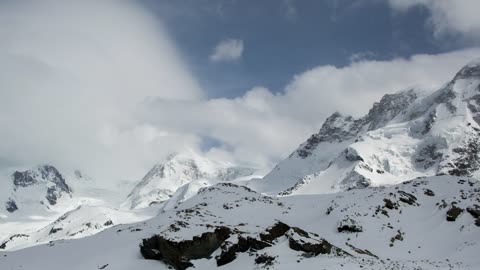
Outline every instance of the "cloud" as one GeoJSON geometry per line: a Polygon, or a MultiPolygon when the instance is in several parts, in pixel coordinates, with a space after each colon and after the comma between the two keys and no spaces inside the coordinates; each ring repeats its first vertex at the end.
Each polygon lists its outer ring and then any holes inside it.
{"type": "Polygon", "coordinates": [[[326,117],[335,111],[359,116],[367,112],[373,102],[379,100],[383,94],[397,91],[416,84],[431,88],[437,87],[451,78],[459,68],[480,54],[480,48],[435,55],[417,55],[407,59],[400,58],[387,61],[376,61],[371,58],[358,58],[345,67],[319,66],[295,75],[282,92],[275,93],[261,86],[254,87],[241,97],[232,98],[207,99],[177,52],[170,39],[156,19],[129,1],[5,1],[0,4],[0,82],[0,142],[0,166],[32,166],[39,163],[51,163],[60,167],[82,169],[95,178],[108,182],[120,179],[139,179],[155,163],[171,152],[189,148],[200,150],[205,145],[210,146],[205,155],[258,166],[271,166],[280,159],[285,157],[312,133],[318,130],[326,117]]]}
{"type": "Polygon", "coordinates": [[[213,138],[223,146],[212,149],[217,152],[228,152],[235,161],[271,166],[280,159],[285,157],[314,132],[318,130],[326,117],[336,111],[357,116],[367,113],[368,109],[385,94],[399,91],[415,85],[422,88],[435,88],[450,80],[463,65],[479,55],[480,49],[470,49],[454,52],[435,55],[415,55],[408,59],[400,58],[387,61],[364,60],[360,59],[345,67],[319,66],[295,76],[281,94],[274,94],[264,87],[254,87],[243,96],[233,99],[213,99],[206,101],[180,101],[174,103],[158,99],[153,99],[146,103],[141,118],[150,125],[171,129],[187,134],[196,134],[201,138],[205,136],[213,138]],[[174,119],[168,115],[175,115],[174,119]]]}
{"type": "Polygon", "coordinates": [[[214,62],[227,61],[234,61],[240,59],[242,56],[244,48],[243,41],[238,39],[226,39],[219,42],[217,46],[214,48],[212,53],[210,56],[210,60],[214,62]]]}
{"type": "Polygon", "coordinates": [[[430,18],[428,23],[433,29],[435,36],[440,38],[445,36],[460,35],[467,39],[480,39],[480,18],[478,15],[478,10],[480,10],[480,1],[474,0],[401,0],[389,0],[390,5],[396,10],[401,11],[405,11],[413,7],[419,6],[427,8],[430,13],[430,18]]]}
{"type": "Polygon", "coordinates": [[[167,152],[186,143],[194,144],[197,139],[195,135],[166,133],[159,128],[138,123],[134,116],[138,104],[148,96],[153,96],[168,100],[202,100],[203,94],[197,83],[181,60],[167,34],[156,19],[130,1],[3,1],[0,5],[0,104],[2,111],[0,118],[0,160],[6,160],[0,166],[17,165],[31,166],[40,163],[51,163],[61,167],[78,167],[101,177],[136,177],[167,152]]]}

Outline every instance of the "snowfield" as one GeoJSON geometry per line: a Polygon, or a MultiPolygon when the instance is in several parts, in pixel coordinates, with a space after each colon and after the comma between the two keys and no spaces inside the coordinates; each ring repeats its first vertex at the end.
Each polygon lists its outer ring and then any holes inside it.
{"type": "MultiPolygon", "coordinates": [[[[237,251],[234,259],[220,268],[230,269],[290,269],[297,267],[304,269],[480,269],[480,259],[477,255],[480,247],[480,218],[474,216],[480,212],[480,183],[475,179],[447,176],[423,178],[397,185],[385,187],[374,187],[325,195],[298,195],[275,198],[266,196],[244,187],[225,183],[201,189],[198,194],[173,209],[161,213],[153,219],[135,224],[115,226],[93,236],[74,240],[63,240],[16,251],[0,253],[0,269],[99,269],[105,265],[104,269],[169,269],[163,261],[145,260],[140,252],[140,246],[144,240],[157,235],[169,241],[181,243],[220,228],[228,228],[232,232],[206,257],[189,261],[198,269],[211,269],[217,267],[219,257],[228,247],[238,243],[240,238],[251,239],[264,243],[265,247],[257,243],[245,251],[237,251]],[[292,249],[290,242],[296,240],[300,242],[320,243],[325,240],[335,248],[324,254],[292,249]],[[262,239],[262,235],[279,222],[289,226],[288,230],[272,240],[262,239]],[[265,263],[258,257],[267,258],[265,263]],[[451,210],[459,208],[458,214],[451,210]]],[[[208,244],[199,242],[196,249],[207,250],[208,244]]],[[[196,244],[186,243],[185,249],[196,244]]]]}

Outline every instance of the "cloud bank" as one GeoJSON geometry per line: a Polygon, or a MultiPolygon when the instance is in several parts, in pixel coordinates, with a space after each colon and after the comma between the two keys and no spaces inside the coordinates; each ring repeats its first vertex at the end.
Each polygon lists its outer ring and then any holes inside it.
{"type": "Polygon", "coordinates": [[[255,87],[241,97],[233,99],[213,99],[206,101],[186,101],[172,102],[156,99],[146,102],[142,117],[148,124],[169,129],[188,134],[194,133],[201,137],[213,137],[223,145],[213,150],[217,154],[227,152],[233,155],[234,159],[244,162],[271,166],[280,158],[284,158],[311,134],[319,129],[325,118],[335,111],[360,116],[367,113],[368,109],[386,93],[391,93],[414,86],[424,89],[434,89],[451,79],[462,66],[480,55],[480,49],[469,49],[461,51],[435,55],[417,55],[407,59],[400,58],[387,61],[364,60],[358,59],[347,66],[340,68],[332,66],[320,66],[296,75],[281,94],[274,94],[264,87],[255,87]],[[168,117],[175,114],[174,118],[168,117]]]}
{"type": "Polygon", "coordinates": [[[171,41],[156,19],[129,1],[33,1],[3,1],[0,5],[0,82],[1,129],[0,160],[4,160],[2,166],[44,163],[52,163],[58,166],[85,168],[102,177],[127,177],[136,176],[147,160],[155,160],[158,156],[187,141],[194,140],[193,136],[179,137],[159,131],[154,127],[139,124],[133,116],[139,102],[149,95],[168,100],[201,100],[203,95],[196,82],[182,62],[171,41]]]}
{"type": "MultiPolygon", "coordinates": [[[[41,163],[51,163],[58,167],[70,169],[80,168],[100,181],[111,182],[121,179],[138,180],[152,165],[174,151],[181,151],[185,148],[202,149],[211,141],[205,155],[267,168],[287,155],[313,132],[317,131],[326,117],[336,111],[357,116],[364,114],[384,94],[404,89],[414,84],[429,88],[437,87],[452,77],[459,68],[480,54],[480,49],[471,49],[436,55],[417,55],[410,58],[378,61],[363,57],[353,57],[351,63],[345,67],[319,66],[296,75],[284,89],[278,93],[260,86],[254,87],[243,96],[232,99],[207,99],[159,22],[139,7],[127,1],[8,1],[0,3],[0,83],[0,126],[0,167],[15,166],[31,166],[41,163]]],[[[243,50],[242,41],[229,41],[234,49],[221,49],[217,61],[241,57],[243,50]]]]}

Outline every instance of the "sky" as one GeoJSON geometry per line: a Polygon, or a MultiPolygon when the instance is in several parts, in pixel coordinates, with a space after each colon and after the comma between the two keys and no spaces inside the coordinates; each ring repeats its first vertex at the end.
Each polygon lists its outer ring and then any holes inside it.
{"type": "Polygon", "coordinates": [[[102,181],[111,182],[121,179],[139,180],[153,164],[160,162],[170,153],[193,149],[209,157],[267,169],[286,156],[321,126],[326,117],[336,111],[358,117],[366,113],[373,103],[386,94],[409,88],[436,89],[450,79],[463,65],[480,56],[480,18],[475,12],[480,9],[480,2],[473,0],[296,0],[237,1],[233,0],[142,0],[68,1],[0,0],[0,126],[0,169],[27,167],[47,163],[69,170],[78,168],[102,181]]]}

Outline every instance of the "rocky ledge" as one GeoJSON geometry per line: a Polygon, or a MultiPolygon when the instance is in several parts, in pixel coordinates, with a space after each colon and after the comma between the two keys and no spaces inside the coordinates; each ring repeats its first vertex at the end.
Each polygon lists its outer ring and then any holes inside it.
{"type": "Polygon", "coordinates": [[[278,222],[256,236],[247,236],[238,230],[223,226],[216,227],[213,231],[204,233],[190,240],[174,241],[160,235],[155,235],[148,239],[144,239],[140,247],[140,252],[145,259],[158,260],[163,262],[178,270],[184,270],[195,265],[190,261],[205,258],[211,258],[214,253],[217,266],[221,266],[230,263],[236,259],[239,253],[249,252],[251,254],[256,254],[255,262],[258,264],[273,265],[275,262],[275,258],[264,254],[260,254],[259,251],[277,244],[277,239],[284,237],[288,242],[289,248],[295,251],[302,252],[302,256],[306,258],[317,256],[321,254],[329,254],[333,256],[351,256],[350,254],[339,248],[331,244],[326,240],[313,233],[309,233],[297,227],[292,227],[282,222],[278,222]]]}

